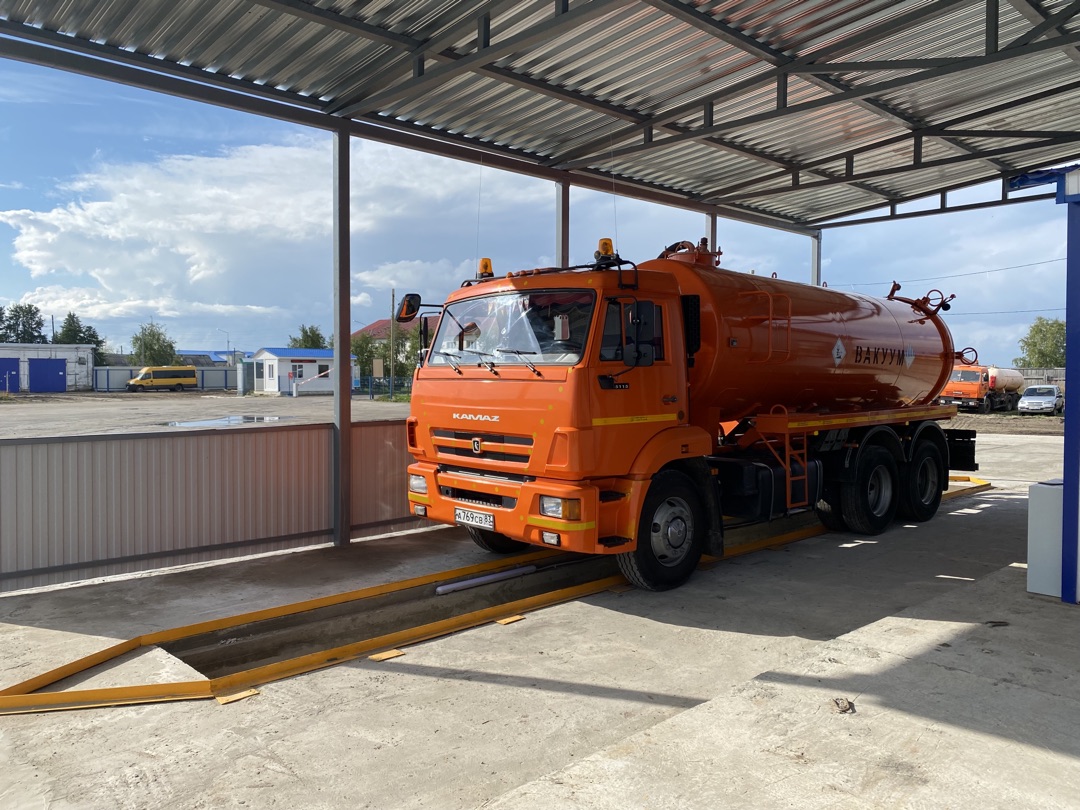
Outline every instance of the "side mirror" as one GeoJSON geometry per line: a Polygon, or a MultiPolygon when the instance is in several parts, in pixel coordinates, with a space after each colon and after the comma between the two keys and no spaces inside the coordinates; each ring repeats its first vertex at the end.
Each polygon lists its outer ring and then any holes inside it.
{"type": "Polygon", "coordinates": [[[400,323],[407,323],[413,320],[419,311],[421,304],[421,296],[417,293],[408,293],[403,298],[396,313],[395,320],[400,323]]]}
{"type": "Polygon", "coordinates": [[[642,367],[654,365],[655,349],[653,342],[655,335],[655,305],[651,302],[635,301],[625,308],[627,321],[623,330],[629,341],[624,352],[624,364],[630,367],[642,367]]]}

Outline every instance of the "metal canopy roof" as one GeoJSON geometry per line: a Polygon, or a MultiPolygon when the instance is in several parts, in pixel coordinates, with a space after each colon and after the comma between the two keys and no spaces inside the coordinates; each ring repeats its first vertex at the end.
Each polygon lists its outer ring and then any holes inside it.
{"type": "MultiPolygon", "coordinates": [[[[332,129],[584,186],[799,231],[827,226],[841,218],[939,194],[938,211],[950,208],[945,192],[1080,158],[1080,0],[161,0],[0,0],[0,56],[48,65],[324,128],[332,129]]],[[[1010,202],[1004,183],[999,204],[1010,202]]]]}

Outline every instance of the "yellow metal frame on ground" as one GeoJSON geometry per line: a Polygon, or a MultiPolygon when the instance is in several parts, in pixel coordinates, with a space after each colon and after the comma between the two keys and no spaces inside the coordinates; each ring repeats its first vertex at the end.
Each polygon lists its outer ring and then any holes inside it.
{"type": "MultiPolygon", "coordinates": [[[[556,551],[541,550],[533,553],[391,583],[142,635],[119,643],[0,691],[0,715],[29,713],[121,705],[217,698],[221,702],[255,692],[252,687],[338,664],[383,650],[405,646],[562,602],[569,601],[626,584],[626,580],[619,575],[485,609],[366,640],[213,679],[44,693],[38,690],[139,649],[167,643],[200,634],[373,597],[407,589],[533,563],[558,555],[556,551]]],[[[826,530],[819,524],[731,548],[722,555],[725,559],[823,534],[826,530]]],[[[950,476],[950,481],[968,483],[972,486],[944,493],[942,500],[992,489],[991,483],[966,476],[950,476]]],[[[704,557],[703,564],[717,563],[717,558],[704,557]]]]}

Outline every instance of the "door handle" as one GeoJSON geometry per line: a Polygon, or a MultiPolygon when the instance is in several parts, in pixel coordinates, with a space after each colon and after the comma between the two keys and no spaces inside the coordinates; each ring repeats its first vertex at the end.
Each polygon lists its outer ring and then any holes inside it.
{"type": "Polygon", "coordinates": [[[662,397],[663,404],[673,404],[678,401],[678,397],[674,395],[667,395],[662,397]]]}

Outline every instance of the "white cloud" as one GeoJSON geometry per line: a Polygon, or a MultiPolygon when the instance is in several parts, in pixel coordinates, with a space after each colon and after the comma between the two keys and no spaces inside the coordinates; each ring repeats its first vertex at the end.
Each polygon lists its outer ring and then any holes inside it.
{"type": "MultiPolygon", "coordinates": [[[[31,291],[8,296],[38,305],[47,316],[74,311],[102,331],[129,334],[150,315],[165,320],[172,336],[202,333],[226,316],[251,348],[281,341],[283,331],[294,323],[317,323],[330,332],[332,301],[332,157],[329,137],[305,133],[281,143],[230,147],[212,155],[168,155],[149,162],[104,162],[56,187],[54,195],[64,201],[49,210],[0,210],[0,221],[15,230],[12,259],[36,283],[31,291]]],[[[514,243],[506,221],[534,221],[519,212],[553,204],[551,184],[368,142],[353,141],[352,215],[354,283],[351,299],[361,321],[373,310],[389,309],[389,291],[414,289],[441,296],[474,272],[478,228],[497,232],[496,244],[514,243]]],[[[10,280],[0,290],[12,291],[10,280]]]]}

